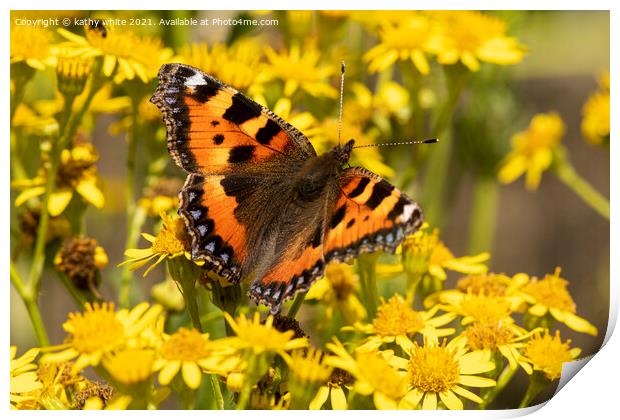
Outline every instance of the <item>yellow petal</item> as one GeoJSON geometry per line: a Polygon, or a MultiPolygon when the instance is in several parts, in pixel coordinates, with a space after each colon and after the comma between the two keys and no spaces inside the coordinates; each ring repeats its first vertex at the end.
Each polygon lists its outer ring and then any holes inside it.
{"type": "Polygon", "coordinates": [[[159,374],[158,380],[161,385],[166,385],[170,383],[173,378],[178,372],[181,366],[181,361],[168,361],[159,374]]]}
{"type": "Polygon", "coordinates": [[[429,73],[430,69],[428,62],[424,53],[420,50],[414,50],[411,56],[412,61],[421,74],[426,75],[429,73]]]}
{"type": "Polygon", "coordinates": [[[380,392],[375,392],[373,397],[373,401],[377,409],[382,410],[397,410],[398,406],[397,402],[389,398],[380,392]]]}
{"type": "Polygon", "coordinates": [[[574,314],[565,311],[565,317],[564,322],[567,326],[575,331],[589,334],[595,336],[598,334],[597,328],[586,320],[574,314]]]}
{"type": "Polygon", "coordinates": [[[198,366],[195,362],[183,362],[182,367],[182,374],[184,381],[190,389],[197,389],[200,384],[202,375],[200,370],[198,366]]]}
{"type": "Polygon", "coordinates": [[[481,403],[483,400],[477,395],[468,390],[457,385],[455,385],[450,389],[454,392],[460,395],[465,398],[477,403],[481,403]]]}
{"type": "Polygon", "coordinates": [[[343,389],[340,387],[331,389],[330,398],[333,410],[346,410],[348,407],[345,395],[343,389]]]}
{"type": "Polygon", "coordinates": [[[103,73],[108,77],[110,77],[114,71],[116,66],[116,57],[112,55],[107,55],[104,57],[103,66],[103,73]]]}
{"type": "Polygon", "coordinates": [[[411,404],[414,408],[417,407],[419,403],[422,399],[424,395],[424,392],[422,392],[416,389],[412,389],[411,391],[407,393],[404,399],[411,404]]]}
{"type": "Polygon", "coordinates": [[[485,355],[481,352],[471,352],[461,357],[458,361],[460,369],[460,373],[465,375],[483,373],[495,369],[495,363],[487,359],[485,361],[485,355]]]}
{"type": "Polygon", "coordinates": [[[496,381],[492,379],[475,376],[464,375],[460,375],[458,383],[466,386],[481,387],[491,387],[496,385],[496,381]]]}
{"type": "Polygon", "coordinates": [[[535,316],[539,317],[543,317],[547,312],[548,308],[546,306],[539,304],[537,304],[529,308],[529,313],[535,316]]]}
{"type": "Polygon", "coordinates": [[[30,199],[41,195],[45,193],[46,189],[42,187],[35,187],[29,188],[21,192],[15,200],[15,206],[19,206],[30,199]]]}
{"type": "Polygon", "coordinates": [[[452,391],[448,390],[438,393],[441,400],[446,406],[449,410],[463,410],[463,403],[452,391]]]}
{"type": "Polygon", "coordinates": [[[73,191],[68,189],[56,191],[50,194],[48,202],[48,211],[51,216],[57,216],[61,214],[66,208],[71,200],[73,196],[73,191]]]}
{"type": "Polygon", "coordinates": [[[104,196],[100,189],[96,185],[96,177],[90,177],[80,181],[76,187],[76,191],[87,201],[93,205],[97,208],[101,208],[104,206],[105,202],[104,196]]]}
{"type": "Polygon", "coordinates": [[[422,409],[425,410],[436,410],[437,408],[437,394],[433,392],[427,392],[424,397],[423,402],[422,409]]]}
{"type": "Polygon", "coordinates": [[[320,410],[326,401],[329,395],[329,387],[325,386],[321,386],[318,391],[316,395],[313,399],[309,404],[309,409],[312,410],[320,410]]]}

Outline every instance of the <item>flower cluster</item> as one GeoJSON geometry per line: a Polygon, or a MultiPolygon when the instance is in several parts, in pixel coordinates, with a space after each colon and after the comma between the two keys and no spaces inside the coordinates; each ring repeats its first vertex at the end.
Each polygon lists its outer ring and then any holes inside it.
{"type": "MultiPolygon", "coordinates": [[[[125,27],[94,21],[83,27],[47,28],[11,24],[11,87],[10,125],[12,209],[16,222],[12,227],[11,282],[28,313],[38,345],[21,353],[10,346],[10,403],[12,409],[146,409],[177,407],[187,409],[434,409],[502,408],[501,393],[524,394],[521,406],[530,405],[541,391],[561,377],[563,363],[575,360],[580,353],[569,334],[599,335],[598,328],[583,317],[574,298],[572,270],[556,268],[546,275],[492,273],[490,242],[465,255],[448,238],[446,184],[453,151],[462,146],[453,121],[466,91],[482,85],[487,92],[511,81],[505,67],[520,64],[529,50],[515,37],[519,24],[498,12],[464,11],[265,11],[244,13],[280,20],[277,26],[229,32],[218,42],[191,34],[191,27],[176,26],[164,35],[151,25],[125,27]],[[246,297],[247,281],[231,284],[213,271],[213,261],[192,259],[197,246],[178,211],[183,183],[165,146],[170,140],[157,108],[150,101],[161,65],[172,61],[195,66],[239,90],[302,131],[319,154],[352,137],[358,145],[371,146],[392,139],[443,138],[439,145],[411,153],[407,149],[362,147],[352,150],[350,165],[365,167],[419,200],[427,220],[419,230],[405,238],[394,253],[362,254],[353,261],[328,264],[321,278],[273,317],[265,306],[251,304],[246,297]],[[41,308],[42,282],[63,289],[76,306],[62,325],[63,341],[49,342],[49,304],[41,308]],[[517,373],[531,382],[525,393],[512,378],[517,373]],[[341,62],[344,56],[347,68],[346,87],[341,90],[341,62]]],[[[511,183],[524,174],[527,189],[537,189],[545,172],[552,172],[602,215],[609,217],[609,204],[572,168],[563,139],[568,127],[557,112],[534,115],[528,127],[515,134],[511,115],[497,122],[512,150],[491,165],[501,183],[511,183]]],[[[582,134],[590,144],[609,143],[609,74],[583,106],[582,134]]],[[[134,17],[131,11],[107,11],[99,17],[134,17]]],[[[147,12],[141,19],[160,19],[164,12],[147,12]]],[[[30,15],[13,11],[12,19],[30,15]]]]}

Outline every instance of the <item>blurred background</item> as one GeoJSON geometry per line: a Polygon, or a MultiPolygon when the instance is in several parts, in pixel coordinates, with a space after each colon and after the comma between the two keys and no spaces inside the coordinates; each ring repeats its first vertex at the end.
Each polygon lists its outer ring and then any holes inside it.
{"type": "MultiPolygon", "coordinates": [[[[577,305],[577,313],[598,327],[599,335],[571,334],[562,324],[555,324],[586,355],[597,351],[605,334],[609,307],[609,222],[587,205],[570,189],[549,173],[544,173],[538,190],[526,191],[522,178],[508,185],[500,185],[496,179],[497,164],[510,152],[510,139],[513,134],[526,129],[533,114],[556,111],[567,125],[564,142],[576,171],[605,196],[609,197],[609,150],[585,141],[581,132],[582,108],[587,99],[597,88],[597,77],[608,69],[610,53],[609,12],[538,11],[534,12],[493,12],[506,22],[509,33],[528,49],[522,62],[510,67],[485,65],[474,74],[460,97],[452,118],[452,153],[446,174],[442,217],[435,221],[441,228],[441,237],[455,255],[470,255],[483,251],[491,252],[490,270],[511,275],[522,271],[539,278],[561,266],[562,276],[570,281],[570,291],[577,305]],[[471,213],[476,193],[484,195],[496,209],[488,220],[489,231],[476,241],[472,239],[471,213]],[[481,178],[490,180],[485,187],[479,182],[481,178]]],[[[330,84],[337,89],[339,62],[345,58],[349,67],[344,92],[356,81],[373,85],[378,75],[367,74],[359,56],[376,44],[376,37],[359,30],[362,24],[333,14],[312,13],[303,17],[298,13],[260,13],[280,20],[277,28],[268,26],[248,28],[233,26],[194,27],[162,26],[132,29],[141,34],[160,36],[166,46],[173,47],[190,42],[228,43],[240,38],[257,36],[276,50],[287,44],[288,36],[318,36],[322,54],[321,62],[334,68],[330,84]]],[[[118,124],[125,116],[100,114],[95,120],[92,140],[100,155],[98,170],[106,200],[103,210],[89,209],[87,215],[88,236],[96,238],[109,255],[110,263],[102,272],[101,294],[111,299],[115,297],[120,270],[116,265],[123,260],[126,225],[124,197],[121,193],[126,175],[125,132],[111,133],[110,125],[118,124]]],[[[52,343],[59,343],[64,337],[62,326],[68,312],[77,309],[62,286],[53,275],[45,274],[40,305],[52,343]]],[[[252,12],[177,12],[126,11],[117,13],[71,12],[57,15],[147,17],[157,21],[163,17],[231,18],[257,15],[252,12]]],[[[28,316],[18,295],[11,289],[11,343],[23,349],[35,345],[28,316]]],[[[426,158],[424,146],[380,149],[382,161],[390,165],[399,153],[426,158]]],[[[138,286],[136,296],[147,296],[151,287],[165,278],[162,269],[143,279],[140,272],[134,276],[138,286]]],[[[421,186],[429,172],[422,164],[409,193],[426,209],[425,198],[421,186]]],[[[424,136],[406,131],[409,119],[398,120],[402,127],[392,132],[422,138],[440,135],[426,130],[424,136]]],[[[514,407],[521,395],[505,395],[501,404],[514,407]]],[[[338,98],[330,98],[328,108],[336,116],[338,98]]],[[[452,287],[460,276],[452,272],[445,285],[452,287]]],[[[169,164],[168,174],[182,178],[182,172],[169,164]]],[[[26,101],[37,94],[36,82],[26,94],[26,101]]],[[[296,103],[293,96],[293,110],[305,111],[305,103],[296,103]]],[[[445,92],[435,91],[431,101],[441,101],[445,92]]],[[[311,312],[301,312],[301,324],[308,323],[311,312]]],[[[12,207],[12,226],[16,226],[17,210],[12,207]]],[[[137,158],[146,159],[147,151],[140,148],[137,158]]],[[[373,138],[377,143],[403,139],[373,138]]],[[[398,165],[394,165],[396,183],[401,175],[398,165]]],[[[433,63],[430,76],[441,70],[433,63]]],[[[153,232],[148,222],[141,231],[153,232]]],[[[351,108],[344,107],[345,122],[351,108]]],[[[526,385],[526,376],[516,378],[526,385]]],[[[343,138],[354,136],[344,130],[343,138]]],[[[13,236],[12,245],[20,238],[13,236]]],[[[165,142],[158,145],[165,150],[165,142]]]]}

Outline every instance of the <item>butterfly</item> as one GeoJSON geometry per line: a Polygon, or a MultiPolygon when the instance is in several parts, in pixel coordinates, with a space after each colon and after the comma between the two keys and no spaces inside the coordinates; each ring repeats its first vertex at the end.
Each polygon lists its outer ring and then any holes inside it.
{"type": "Polygon", "coordinates": [[[179,212],[191,237],[193,259],[204,261],[207,268],[233,283],[246,279],[251,281],[248,294],[253,301],[269,305],[271,313],[279,313],[284,301],[309,288],[323,274],[326,263],[347,261],[360,254],[381,250],[393,252],[403,239],[421,226],[424,216],[419,205],[381,177],[361,167],[349,167],[348,163],[354,144],[353,139],[319,156],[307,138],[298,130],[272,112],[231,87],[198,69],[182,64],[164,64],[158,72],[159,83],[151,100],[162,112],[167,131],[168,150],[176,163],[189,174],[181,191],[179,212]]]}

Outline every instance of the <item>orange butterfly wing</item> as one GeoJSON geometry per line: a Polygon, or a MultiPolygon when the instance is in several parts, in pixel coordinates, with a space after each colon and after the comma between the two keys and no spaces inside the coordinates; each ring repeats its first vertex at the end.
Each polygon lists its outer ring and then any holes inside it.
{"type": "Polygon", "coordinates": [[[238,281],[242,274],[242,268],[247,256],[248,232],[235,213],[240,204],[238,194],[247,195],[259,191],[264,180],[278,175],[278,159],[303,161],[317,154],[303,134],[271,112],[232,88],[196,68],[180,64],[164,64],[159,71],[159,84],[151,100],[162,112],[167,129],[168,149],[177,164],[190,174],[180,195],[181,200],[179,212],[184,219],[192,239],[192,255],[194,259],[205,260],[210,268],[231,281],[238,281]]]}
{"type": "Polygon", "coordinates": [[[335,261],[347,261],[363,252],[371,252],[381,250],[393,252],[406,236],[414,232],[421,226],[423,219],[422,211],[416,203],[392,185],[377,175],[363,168],[349,168],[342,173],[338,180],[339,194],[323,222],[311,237],[312,239],[303,250],[293,257],[288,256],[271,268],[265,276],[251,285],[249,294],[255,301],[264,303],[271,306],[271,312],[278,312],[283,301],[292,297],[296,292],[307,291],[313,282],[323,275],[325,264],[335,261]]]}

